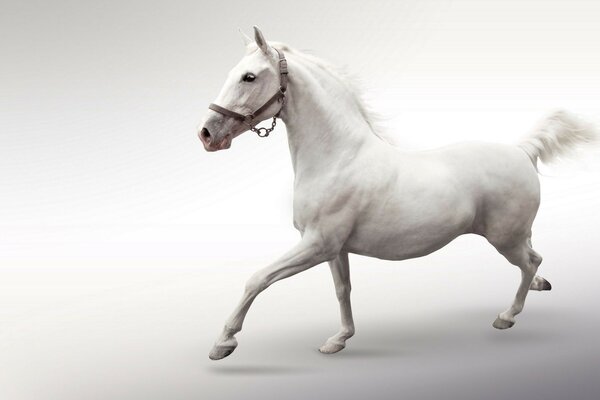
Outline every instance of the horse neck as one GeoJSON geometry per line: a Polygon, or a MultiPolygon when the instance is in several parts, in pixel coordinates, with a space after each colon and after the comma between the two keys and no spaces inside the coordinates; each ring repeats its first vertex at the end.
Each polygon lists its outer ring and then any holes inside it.
{"type": "Polygon", "coordinates": [[[281,116],[286,125],[293,168],[297,178],[300,174],[305,175],[310,172],[318,173],[326,168],[343,167],[367,144],[380,140],[373,133],[368,123],[362,115],[353,95],[337,78],[317,66],[313,66],[306,62],[297,61],[296,57],[290,57],[289,63],[290,75],[286,103],[281,116]]]}

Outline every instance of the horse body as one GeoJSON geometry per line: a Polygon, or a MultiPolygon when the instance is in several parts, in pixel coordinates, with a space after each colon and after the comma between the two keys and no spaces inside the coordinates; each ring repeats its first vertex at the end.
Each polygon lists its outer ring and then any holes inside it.
{"type": "Polygon", "coordinates": [[[490,238],[493,244],[504,240],[504,234],[514,234],[518,229],[525,233],[529,230],[539,204],[539,184],[536,171],[527,155],[517,147],[480,143],[466,143],[433,151],[405,154],[392,149],[396,156],[394,162],[385,161],[388,171],[384,174],[378,169],[373,176],[365,177],[370,181],[363,185],[355,180],[351,185],[364,195],[354,204],[350,204],[357,212],[353,229],[345,242],[344,249],[352,253],[392,260],[399,260],[423,256],[442,247],[460,234],[475,233],[490,238]]]}
{"type": "MultiPolygon", "coordinates": [[[[235,104],[235,99],[252,100],[238,91],[246,87],[237,82],[237,73],[247,69],[260,70],[267,89],[254,88],[254,92],[266,96],[274,85],[264,75],[277,76],[275,62],[283,51],[289,59],[289,88],[284,106],[271,105],[261,120],[279,115],[286,124],[294,174],[294,224],[303,237],[298,244],[274,263],[255,273],[248,281],[242,299],[227,322],[209,356],[216,360],[227,356],[238,346],[234,335],[241,330],[244,318],[256,296],[272,284],[323,262],[329,262],[340,306],[342,327],[319,349],[324,353],[334,353],[344,348],[347,339],[354,334],[350,297],[349,252],[393,261],[423,256],[442,247],[461,234],[472,233],[482,235],[511,263],[520,268],[522,278],[514,301],[507,311],[499,314],[493,326],[500,329],[510,328],[523,307],[528,290],[550,290],[550,283],[536,274],[542,258],[531,246],[531,227],[540,203],[540,189],[536,165],[537,159],[549,160],[575,146],[596,139],[596,132],[564,112],[554,113],[524,141],[516,145],[480,143],[464,143],[428,151],[410,152],[393,147],[378,137],[368,114],[351,86],[327,64],[281,44],[276,52],[255,27],[256,48],[250,43],[247,57],[232,72],[219,98],[229,100],[228,109],[246,110],[257,109],[262,99],[256,99],[253,104],[235,104]]],[[[228,148],[233,138],[249,128],[211,111],[199,135],[208,151],[228,148]]]]}
{"type": "Polygon", "coordinates": [[[359,110],[348,113],[353,107],[352,98],[337,81],[288,49],[290,61],[290,98],[282,117],[286,124],[295,173],[294,200],[294,224],[301,232],[317,230],[336,254],[340,249],[352,253],[391,260],[399,260],[426,255],[440,248],[461,234],[476,233],[493,239],[495,244],[518,230],[528,233],[539,204],[539,183],[535,166],[525,152],[519,146],[488,143],[470,142],[427,151],[403,151],[378,138],[360,116],[359,110]],[[314,97],[321,89],[338,100],[333,107],[323,107],[322,99],[314,97]]]}

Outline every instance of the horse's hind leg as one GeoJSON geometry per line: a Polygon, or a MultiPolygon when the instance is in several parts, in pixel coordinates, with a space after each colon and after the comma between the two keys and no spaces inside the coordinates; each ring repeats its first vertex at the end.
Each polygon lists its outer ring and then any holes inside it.
{"type": "Polygon", "coordinates": [[[335,353],[345,348],[345,344],[346,340],[353,336],[355,332],[350,299],[351,284],[350,280],[349,269],[348,253],[342,252],[333,260],[329,262],[331,271],[333,277],[335,288],[337,298],[339,302],[341,318],[341,327],[339,332],[335,335],[329,338],[324,345],[320,347],[319,351],[326,354],[330,354],[335,353]]]}
{"type": "Polygon", "coordinates": [[[493,325],[496,329],[504,329],[512,327],[515,322],[515,316],[522,311],[526,297],[532,285],[537,288],[539,285],[544,286],[544,282],[549,283],[540,277],[536,277],[537,270],[542,260],[541,256],[531,248],[531,241],[527,238],[509,246],[496,246],[498,250],[507,260],[521,269],[521,282],[517,291],[514,301],[509,309],[499,314],[493,325]]]}

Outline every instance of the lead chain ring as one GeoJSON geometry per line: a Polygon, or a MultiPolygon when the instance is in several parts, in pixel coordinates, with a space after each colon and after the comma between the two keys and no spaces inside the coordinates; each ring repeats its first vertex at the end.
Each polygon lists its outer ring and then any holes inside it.
{"type": "Polygon", "coordinates": [[[267,128],[263,127],[257,128],[253,126],[250,126],[250,130],[256,133],[260,138],[268,137],[271,132],[275,129],[276,125],[276,116],[274,116],[272,120],[271,128],[267,128]]]}

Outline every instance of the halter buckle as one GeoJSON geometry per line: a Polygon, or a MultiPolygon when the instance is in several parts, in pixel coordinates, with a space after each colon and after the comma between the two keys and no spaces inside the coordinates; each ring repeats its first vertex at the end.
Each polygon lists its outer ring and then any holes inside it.
{"type": "Polygon", "coordinates": [[[280,74],[288,74],[287,60],[284,58],[279,60],[280,70],[280,74]]]}

